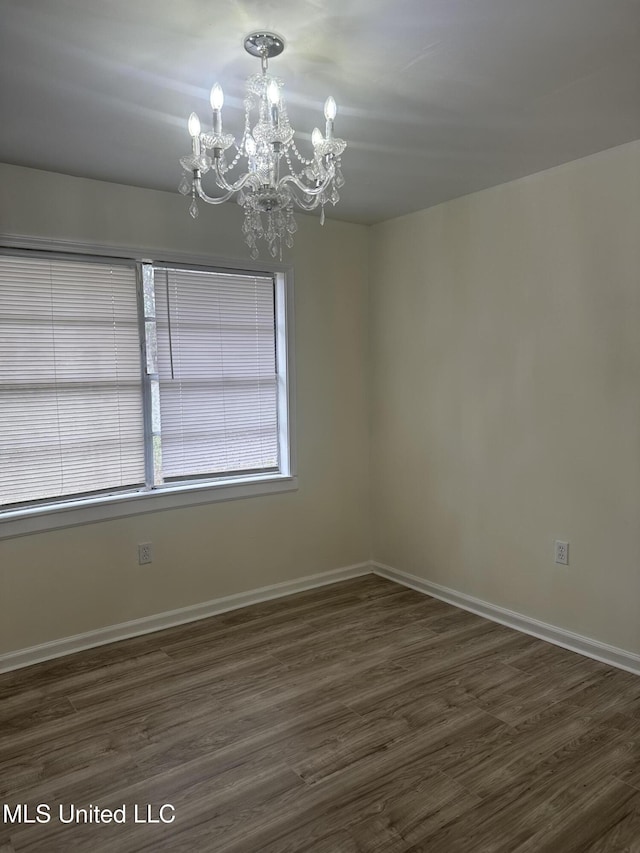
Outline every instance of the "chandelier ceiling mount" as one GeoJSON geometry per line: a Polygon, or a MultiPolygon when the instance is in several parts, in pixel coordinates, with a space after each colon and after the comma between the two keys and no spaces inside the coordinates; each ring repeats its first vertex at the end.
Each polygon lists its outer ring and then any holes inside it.
{"type": "Polygon", "coordinates": [[[251,55],[258,58],[265,56],[270,59],[281,54],[284,50],[285,44],[283,38],[271,32],[256,32],[248,35],[244,40],[244,46],[246,51],[251,55]]]}
{"type": "Polygon", "coordinates": [[[180,192],[191,197],[190,215],[198,217],[198,200],[211,204],[221,204],[235,197],[244,211],[243,233],[253,258],[258,257],[258,240],[265,240],[272,257],[282,256],[283,243],[291,248],[297,225],[294,218],[294,206],[306,211],[321,208],[321,224],[324,224],[324,208],[327,203],[334,205],[339,201],[339,189],[344,183],[340,160],[347,143],[334,136],[334,122],[337,111],[335,100],[330,95],[324,104],[325,134],[316,127],[311,135],[312,157],[306,157],[298,150],[282,94],[282,81],[269,73],[269,60],[283,52],[285,44],[281,37],[271,32],[258,31],[250,34],[244,40],[245,51],[261,60],[261,71],[249,77],[246,84],[244,132],[239,142],[222,128],[223,90],[217,82],[211,89],[212,131],[203,131],[198,114],[192,113],[187,124],[192,141],[192,153],[180,160],[185,172],[179,188],[180,192]],[[202,187],[202,176],[211,172],[218,195],[208,195],[202,187]],[[246,169],[237,175],[241,163],[245,163],[246,169]]]}

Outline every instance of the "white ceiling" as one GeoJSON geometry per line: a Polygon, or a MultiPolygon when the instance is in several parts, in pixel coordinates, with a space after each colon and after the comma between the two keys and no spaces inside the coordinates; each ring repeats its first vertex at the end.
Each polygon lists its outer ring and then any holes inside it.
{"type": "Polygon", "coordinates": [[[208,117],[208,90],[217,79],[225,90],[224,126],[233,133],[241,130],[244,79],[260,65],[242,49],[243,37],[254,29],[272,29],[285,37],[287,49],[269,68],[283,79],[289,114],[301,149],[309,145],[310,131],[321,122],[325,95],[332,93],[340,106],[335,131],[349,142],[343,160],[346,181],[336,218],[370,223],[418,209],[608,148],[640,137],[640,0],[171,0],[0,0],[0,161],[146,187],[175,191],[181,172],[177,159],[190,148],[185,121],[192,109],[208,117]]]}

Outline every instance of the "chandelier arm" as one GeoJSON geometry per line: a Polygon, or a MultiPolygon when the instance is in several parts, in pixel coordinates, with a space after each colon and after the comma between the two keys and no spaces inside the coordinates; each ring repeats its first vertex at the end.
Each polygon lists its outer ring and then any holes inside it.
{"type": "Polygon", "coordinates": [[[305,211],[312,211],[316,209],[320,206],[323,206],[328,200],[321,195],[313,196],[310,201],[306,201],[304,198],[300,198],[295,191],[290,191],[291,198],[295,205],[305,211]]]}
{"type": "Polygon", "coordinates": [[[320,185],[314,188],[307,187],[295,174],[289,174],[282,177],[280,181],[281,184],[288,183],[292,183],[296,186],[303,192],[308,195],[314,196],[318,196],[327,189],[331,181],[335,176],[335,167],[333,163],[329,163],[329,167],[328,174],[320,185]]]}
{"type": "Polygon", "coordinates": [[[249,182],[253,183],[254,175],[250,172],[248,172],[240,178],[233,184],[229,184],[220,170],[219,160],[216,159],[214,167],[217,184],[231,194],[238,192],[245,184],[249,182]]]}
{"type": "Polygon", "coordinates": [[[321,203],[320,197],[316,197],[310,202],[305,202],[292,192],[292,197],[295,204],[300,208],[306,211],[312,211],[316,209],[321,203]]]}
{"type": "Polygon", "coordinates": [[[202,187],[201,176],[194,172],[193,185],[198,196],[201,200],[209,204],[220,204],[229,200],[236,190],[227,191],[224,195],[217,197],[210,196],[206,194],[202,187]]]}

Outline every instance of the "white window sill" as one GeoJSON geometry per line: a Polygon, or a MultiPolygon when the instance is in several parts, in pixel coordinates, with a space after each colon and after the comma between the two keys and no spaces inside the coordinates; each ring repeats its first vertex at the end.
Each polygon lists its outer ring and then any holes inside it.
{"type": "Polygon", "coordinates": [[[216,482],[167,485],[151,491],[104,495],[23,509],[0,512],[0,540],[24,535],[153,512],[168,510],[284,492],[294,491],[298,488],[297,477],[280,474],[271,474],[232,478],[216,482]]]}

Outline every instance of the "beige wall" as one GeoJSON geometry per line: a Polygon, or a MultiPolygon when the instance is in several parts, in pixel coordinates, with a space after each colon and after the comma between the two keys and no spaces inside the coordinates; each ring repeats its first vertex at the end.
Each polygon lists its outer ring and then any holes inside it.
{"type": "Polygon", "coordinates": [[[372,371],[371,467],[375,558],[398,569],[630,651],[640,653],[640,143],[635,143],[377,226],[371,230],[370,324],[372,371]],[[569,539],[571,566],[562,568],[553,563],[553,540],[569,539]]]}
{"type": "MultiPolygon", "coordinates": [[[[640,653],[640,143],[635,143],[368,229],[302,217],[293,258],[295,269],[298,451],[300,490],[293,493],[138,516],[0,542],[0,653],[171,609],[368,559],[370,501],[374,557],[382,563],[635,653],[640,653]],[[551,550],[556,537],[571,541],[571,566],[555,567],[551,550]],[[149,570],[137,567],[136,543],[152,540],[156,559],[149,570]]],[[[179,196],[0,165],[0,232],[93,242],[244,258],[238,208],[204,209],[198,222],[192,223],[179,196]]]]}
{"type": "MultiPolygon", "coordinates": [[[[328,221],[322,229],[316,218],[300,216],[294,251],[298,453],[299,488],[297,492],[144,515],[0,541],[0,654],[73,634],[366,560],[369,556],[366,420],[366,366],[367,230],[362,226],[328,221]],[[148,569],[137,566],[137,542],[153,541],[155,562],[148,569]]],[[[248,258],[240,234],[240,210],[232,205],[203,209],[197,223],[190,219],[182,196],[0,165],[0,233],[122,245],[152,249],[210,254],[212,258],[248,258]]]]}

